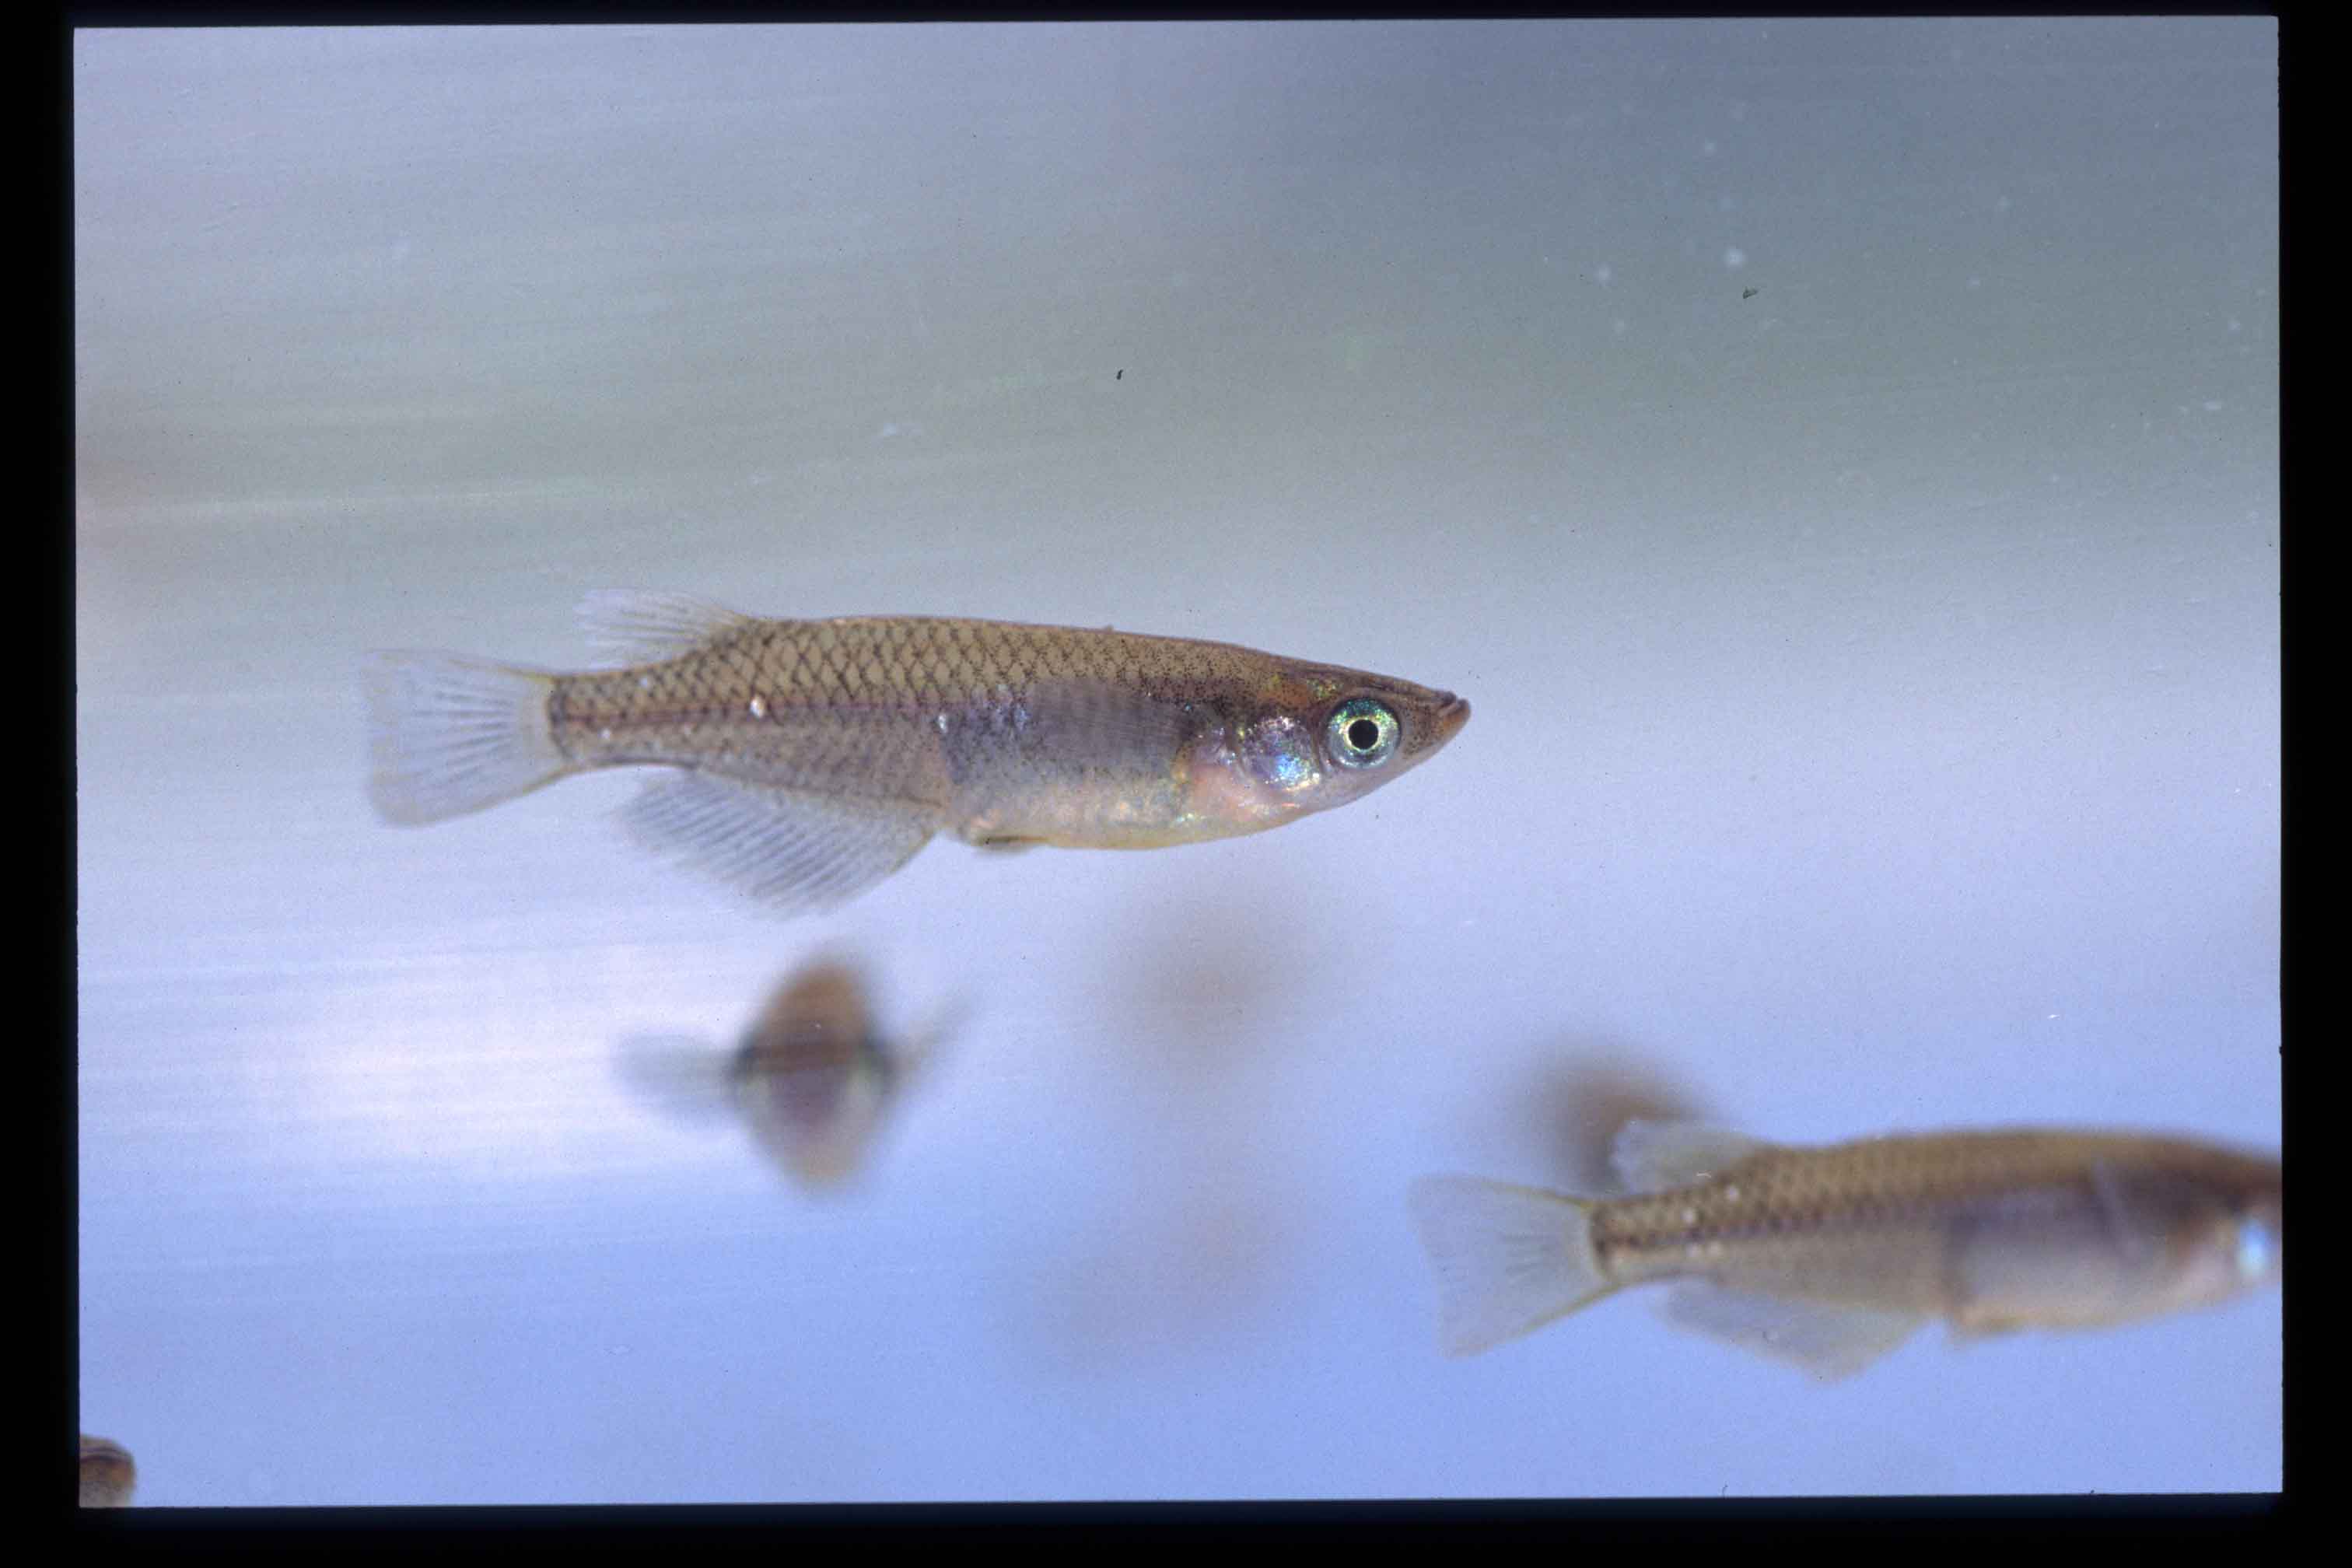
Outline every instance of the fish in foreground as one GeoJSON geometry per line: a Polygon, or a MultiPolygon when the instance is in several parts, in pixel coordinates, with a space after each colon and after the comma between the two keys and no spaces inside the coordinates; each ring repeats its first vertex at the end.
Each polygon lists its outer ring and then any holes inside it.
{"type": "Polygon", "coordinates": [[[79,1506],[85,1508],[114,1508],[128,1505],[135,1485],[135,1467],[130,1453],[116,1442],[85,1434],[79,1436],[79,1506]]]}
{"type": "Polygon", "coordinates": [[[809,965],[785,981],[732,1052],[703,1041],[676,1037],[639,1037],[623,1043],[619,1064],[624,1078],[640,1096],[681,1121],[706,1120],[730,1112],[743,1119],[762,1148],[786,1174],[812,1188],[836,1186],[857,1171],[888,1111],[918,1068],[927,1063],[948,1027],[942,1021],[900,1040],[886,1040],[875,1030],[862,979],[849,965],[829,961],[809,965]]]}
{"type": "Polygon", "coordinates": [[[1666,1312],[1676,1322],[1835,1379],[1860,1370],[1938,1316],[1962,1338],[2029,1328],[2091,1328],[2216,1303],[2278,1279],[2283,1264],[2282,1170],[2275,1159],[2169,1138],[2030,1130],[1895,1136],[1821,1147],[1781,1147],[1700,1124],[1631,1121],[1619,1132],[1612,1157],[1631,1196],[1589,1199],[1465,1177],[1430,1177],[1415,1184],[1409,1203],[1440,1283],[1442,1342],[1450,1354],[1470,1354],[1527,1332],[1622,1288],[1675,1280],[1666,1312]]]}
{"type": "Polygon", "coordinates": [[[670,771],[626,808],[629,824],[647,842],[788,912],[839,904],[889,875],[942,830],[985,847],[1150,848],[1255,832],[1357,799],[1429,758],[1462,729],[1470,710],[1463,699],[1391,678],[1219,644],[1113,631],[922,617],[761,620],[677,594],[593,593],[581,617],[620,667],[566,675],[436,653],[376,653],[365,666],[373,805],[388,822],[416,826],[478,810],[572,773],[605,767],[657,766],[670,771]]]}

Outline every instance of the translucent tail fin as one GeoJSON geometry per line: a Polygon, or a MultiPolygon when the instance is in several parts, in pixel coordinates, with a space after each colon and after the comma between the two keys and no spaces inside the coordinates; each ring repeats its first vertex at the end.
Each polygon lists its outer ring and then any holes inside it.
{"type": "Polygon", "coordinates": [[[732,1055],[707,1039],[680,1035],[632,1036],[621,1041],[614,1060],[616,1073],[632,1097],[675,1122],[707,1123],[725,1121],[736,1113],[738,1085],[732,1055]]]}
{"type": "Polygon", "coordinates": [[[569,763],[554,742],[547,712],[553,676],[441,653],[380,653],[370,656],[362,671],[368,711],[371,801],[386,822],[415,826],[472,812],[529,791],[568,772],[569,763]]]}
{"type": "Polygon", "coordinates": [[[1439,1284],[1441,1342],[1448,1355],[1472,1354],[1531,1331],[1603,1295],[1614,1288],[1601,1273],[1591,1247],[1588,1205],[1564,1194],[1461,1176],[1425,1177],[1412,1186],[1408,1202],[1439,1284]]]}

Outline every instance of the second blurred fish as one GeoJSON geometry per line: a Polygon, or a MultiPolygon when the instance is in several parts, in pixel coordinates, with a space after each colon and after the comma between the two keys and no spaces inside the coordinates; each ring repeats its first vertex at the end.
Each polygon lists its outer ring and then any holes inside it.
{"type": "Polygon", "coordinates": [[[1614,1159],[1633,1196],[1591,1200],[1464,1177],[1429,1178],[1414,1187],[1411,1204],[1439,1279],[1445,1349],[1467,1354],[1517,1336],[1622,1288],[1673,1279],[1667,1312],[1681,1324],[1835,1378],[1859,1370],[1937,1316],[1964,1336],[2027,1328],[2093,1328],[2213,1303],[2278,1279],[2283,1251],[2282,1173],[2277,1160],[2168,1137],[2032,1131],[1894,1136],[1817,1148],[1779,1146],[1700,1124],[1632,1121],[1618,1135],[1614,1159]]]}
{"type": "Polygon", "coordinates": [[[680,1120],[711,1120],[732,1114],[746,1122],[764,1151],[789,1177],[811,1188],[838,1185],[857,1172],[896,1099],[946,1032],[942,1022],[899,1041],[887,1041],[875,1031],[861,975],[845,963],[825,960],[789,976],[733,1051],[689,1037],[638,1037],[624,1042],[619,1065],[623,1076],[638,1096],[680,1120]]]}

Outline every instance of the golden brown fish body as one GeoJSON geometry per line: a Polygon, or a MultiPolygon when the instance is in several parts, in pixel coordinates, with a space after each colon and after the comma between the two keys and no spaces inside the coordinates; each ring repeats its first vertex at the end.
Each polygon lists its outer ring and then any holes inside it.
{"type": "Polygon", "coordinates": [[[1822,1148],[1763,1148],[1691,1185],[1593,1204],[1591,1232],[1596,1261],[1618,1286],[1695,1275],[1741,1289],[1942,1316],[1968,1329],[2105,1324],[2222,1299],[2277,1263],[2281,1174],[2276,1162],[2181,1140],[2032,1131],[1885,1137],[1822,1148]],[[2241,1234],[2249,1224],[2264,1231],[2267,1242],[2241,1234]]]}
{"type": "Polygon", "coordinates": [[[1930,1318],[1944,1317],[1961,1333],[2106,1325],[2216,1302],[2278,1278],[2283,1258],[2282,1173],[2276,1160],[2182,1140],[2142,1135],[2018,1131],[1887,1137],[1819,1148],[1784,1148],[1694,1125],[1632,1122],[1619,1139],[1618,1164],[1635,1195],[1591,1201],[1452,1177],[1416,1188],[1414,1206],[1446,1293],[1448,1345],[1459,1352],[1486,1348],[1622,1287],[1679,1280],[1669,1311],[1685,1323],[1834,1375],[1857,1369],[1930,1318]]]}
{"type": "Polygon", "coordinates": [[[114,1508],[127,1505],[135,1488],[136,1471],[131,1454],[112,1440],[80,1434],[79,1443],[79,1506],[85,1508],[114,1508]]]}
{"type": "Polygon", "coordinates": [[[557,676],[437,656],[383,655],[370,669],[374,800],[393,822],[422,823],[478,808],[572,772],[612,766],[661,766],[679,771],[631,810],[640,832],[772,901],[801,908],[841,900],[889,873],[939,830],[979,845],[1143,849],[1255,832],[1355,799],[1418,764],[1461,730],[1469,705],[1450,694],[1368,672],[1282,658],[1229,645],[1113,631],[922,617],[760,620],[677,595],[594,595],[583,612],[633,662],[615,669],[557,676]]]}

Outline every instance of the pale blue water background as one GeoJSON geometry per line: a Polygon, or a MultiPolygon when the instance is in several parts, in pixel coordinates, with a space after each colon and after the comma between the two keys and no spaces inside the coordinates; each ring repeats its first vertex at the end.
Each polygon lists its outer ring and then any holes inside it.
{"type": "Polygon", "coordinates": [[[81,33],[75,41],[81,1418],[134,1452],[145,1504],[1663,1494],[2273,1489],[2280,1472],[2279,1296],[2103,1334],[1949,1347],[1937,1329],[1837,1388],[1670,1329],[1629,1295],[1477,1360],[1444,1361],[1402,1189],[1431,1169],[1569,1184],[1557,1080],[1597,1052],[1658,1077],[1743,1129],[1796,1141],[2019,1121],[2158,1127],[2275,1148],[2279,847],[2275,26],[2243,21],[81,33]],[[380,826],[363,799],[356,660],[384,645],[582,663],[571,605],[609,585],[693,589],[768,615],[921,611],[1230,638],[1459,689],[1476,715],[1447,753],[1361,805],[1257,837],[1152,854],[987,857],[942,843],[836,918],[782,924],[632,849],[608,817],[633,781],[584,779],[427,832],[380,826]],[[622,1090],[612,1055],[632,1032],[733,1033],[804,956],[845,948],[873,964],[893,1019],[964,999],[971,1019],[844,1201],[802,1197],[733,1133],[665,1123],[622,1090]]]}

